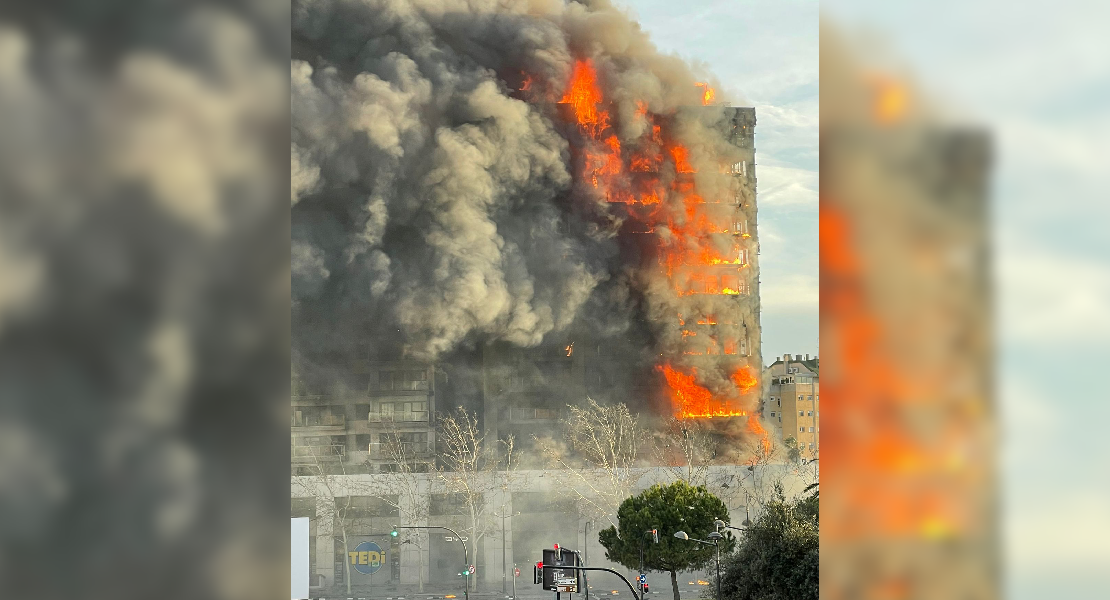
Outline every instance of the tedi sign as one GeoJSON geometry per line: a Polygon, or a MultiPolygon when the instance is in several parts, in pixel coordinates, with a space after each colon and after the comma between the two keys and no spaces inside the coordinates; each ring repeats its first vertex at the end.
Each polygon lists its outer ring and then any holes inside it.
{"type": "Polygon", "coordinates": [[[385,551],[376,543],[371,541],[364,541],[357,545],[353,551],[349,551],[348,555],[351,567],[359,573],[369,575],[378,571],[382,566],[385,561],[386,555],[385,551]]]}

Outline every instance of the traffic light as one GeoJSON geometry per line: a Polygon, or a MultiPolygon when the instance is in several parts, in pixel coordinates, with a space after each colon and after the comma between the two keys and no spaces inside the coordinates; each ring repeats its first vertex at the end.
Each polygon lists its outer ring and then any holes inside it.
{"type": "Polygon", "coordinates": [[[399,534],[396,528],[394,528],[390,533],[391,537],[398,537],[399,534]]]}
{"type": "Polygon", "coordinates": [[[654,543],[658,544],[659,542],[659,537],[658,530],[653,528],[652,533],[654,543]]]}
{"type": "Polygon", "coordinates": [[[534,568],[534,584],[543,584],[543,562],[537,562],[534,568]]]}

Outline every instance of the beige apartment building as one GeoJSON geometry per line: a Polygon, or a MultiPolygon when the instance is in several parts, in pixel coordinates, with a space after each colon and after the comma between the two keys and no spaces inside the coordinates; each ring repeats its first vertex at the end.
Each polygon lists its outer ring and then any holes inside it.
{"type": "Polygon", "coordinates": [[[811,460],[818,457],[820,424],[819,415],[819,359],[815,357],[785,354],[782,358],[778,359],[764,370],[764,393],[763,408],[764,420],[776,427],[778,442],[783,443],[790,438],[796,440],[803,459],[811,460]]]}

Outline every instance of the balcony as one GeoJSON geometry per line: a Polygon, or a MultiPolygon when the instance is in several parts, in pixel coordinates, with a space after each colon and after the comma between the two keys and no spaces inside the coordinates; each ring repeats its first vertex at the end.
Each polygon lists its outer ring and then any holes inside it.
{"type": "Polygon", "coordinates": [[[558,416],[556,410],[548,408],[524,408],[510,407],[508,411],[508,417],[510,422],[522,422],[545,421],[555,420],[558,416]]]}
{"type": "MultiPolygon", "coordinates": [[[[401,447],[396,450],[408,458],[424,457],[429,456],[434,452],[433,443],[424,441],[422,442],[400,442],[401,447]]],[[[388,444],[376,443],[372,443],[369,448],[370,458],[375,459],[386,459],[391,460],[399,457],[393,455],[395,450],[389,448],[388,444]]]]}
{"type": "Polygon", "coordinates": [[[303,415],[294,414],[291,420],[291,427],[300,428],[313,428],[323,431],[341,431],[345,429],[346,425],[345,416],[333,414],[303,415]]]}
{"type": "Polygon", "coordinates": [[[429,420],[429,411],[402,411],[404,412],[369,413],[368,420],[372,423],[387,423],[391,422],[402,423],[416,423],[414,422],[427,423],[429,420]]]}
{"type": "Polygon", "coordinates": [[[323,461],[336,461],[345,457],[346,448],[342,445],[307,445],[303,446],[292,446],[292,459],[297,462],[306,463],[310,463],[316,460],[323,461]]]}

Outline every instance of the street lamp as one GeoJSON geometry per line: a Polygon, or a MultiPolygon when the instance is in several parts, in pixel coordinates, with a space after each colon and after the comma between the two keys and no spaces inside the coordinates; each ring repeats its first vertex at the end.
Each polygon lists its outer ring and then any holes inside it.
{"type": "Polygon", "coordinates": [[[713,541],[708,541],[692,538],[684,531],[679,531],[674,534],[676,538],[689,541],[694,541],[702,544],[715,546],[716,552],[717,596],[717,600],[721,600],[720,556],[718,541],[724,538],[718,531],[710,532],[707,537],[713,541]]]}
{"type": "MultiPolygon", "coordinates": [[[[640,539],[640,566],[639,573],[640,575],[644,574],[644,539],[650,535],[654,543],[659,544],[658,529],[651,529],[644,532],[640,539]]],[[[639,582],[641,597],[643,596],[644,582],[639,582]]]]}
{"type": "MultiPolygon", "coordinates": [[[[459,534],[452,529],[442,526],[393,526],[391,533],[392,536],[396,537],[396,531],[401,528],[410,529],[441,529],[451,532],[459,542],[463,550],[464,558],[464,567],[469,573],[469,563],[468,554],[465,543],[459,534]]],[[[469,574],[464,577],[464,599],[469,600],[469,574]]]]}
{"type": "MultiPolygon", "coordinates": [[[[727,524],[721,519],[715,519],[714,523],[718,530],[718,532],[720,528],[726,528],[744,532],[745,528],[732,526],[727,524]]],[[[750,523],[746,518],[744,523],[750,523]]]]}

